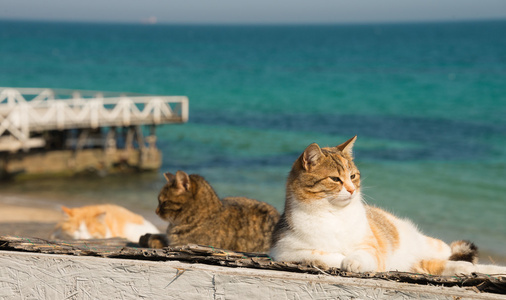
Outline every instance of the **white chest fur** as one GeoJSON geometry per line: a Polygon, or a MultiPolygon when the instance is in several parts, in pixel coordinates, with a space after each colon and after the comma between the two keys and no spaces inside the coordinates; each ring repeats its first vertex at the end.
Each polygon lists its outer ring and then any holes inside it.
{"type": "Polygon", "coordinates": [[[270,255],[276,260],[298,262],[307,261],[305,262],[317,261],[332,267],[340,267],[345,256],[354,251],[357,245],[361,243],[370,230],[365,212],[365,210],[358,192],[346,206],[337,206],[332,203],[334,199],[322,199],[306,203],[291,198],[288,217],[289,228],[271,249],[270,255]]]}
{"type": "Polygon", "coordinates": [[[292,202],[293,204],[291,212],[292,224],[294,232],[302,245],[307,243],[307,247],[323,251],[338,252],[345,254],[361,241],[369,229],[364,207],[358,194],[346,207],[337,207],[325,199],[318,200],[318,203],[314,203],[307,204],[296,201],[292,202]]]}

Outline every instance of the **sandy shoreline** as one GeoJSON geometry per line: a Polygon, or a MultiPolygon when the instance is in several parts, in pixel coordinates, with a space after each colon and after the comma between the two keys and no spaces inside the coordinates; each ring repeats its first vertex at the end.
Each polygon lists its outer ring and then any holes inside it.
{"type": "Polygon", "coordinates": [[[59,210],[46,208],[32,207],[1,203],[0,201],[0,223],[19,222],[29,222],[52,223],[56,223],[62,220],[62,214],[59,210]]]}
{"type": "Polygon", "coordinates": [[[62,219],[62,215],[60,211],[56,209],[34,207],[30,207],[19,205],[0,203],[0,235],[6,235],[28,237],[37,237],[45,239],[49,239],[52,232],[56,224],[62,219]]]}

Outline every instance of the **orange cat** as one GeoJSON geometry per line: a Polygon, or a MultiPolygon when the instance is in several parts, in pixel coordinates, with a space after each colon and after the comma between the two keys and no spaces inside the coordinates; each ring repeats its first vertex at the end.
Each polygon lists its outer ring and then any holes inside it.
{"type": "Polygon", "coordinates": [[[407,271],[440,275],[450,275],[475,272],[494,274],[506,274],[506,267],[476,264],[477,249],[472,243],[464,241],[454,242],[451,247],[442,241],[423,235],[410,221],[398,218],[382,209],[367,205],[362,201],[361,190],[360,173],[353,160],[352,149],[355,137],[338,146],[334,147],[321,148],[316,144],[311,144],[295,162],[287,180],[285,210],[274,231],[270,255],[274,260],[315,264],[325,267],[334,267],[353,272],[378,271],[407,271]]]}
{"type": "Polygon", "coordinates": [[[120,237],[125,238],[132,242],[138,242],[140,237],[144,234],[149,233],[159,233],[158,229],[151,223],[143,218],[143,217],[132,212],[123,207],[111,204],[106,204],[102,205],[94,205],[75,208],[68,208],[62,205],[62,209],[64,216],[64,220],[57,225],[51,238],[60,239],[86,239],[120,237]]]}

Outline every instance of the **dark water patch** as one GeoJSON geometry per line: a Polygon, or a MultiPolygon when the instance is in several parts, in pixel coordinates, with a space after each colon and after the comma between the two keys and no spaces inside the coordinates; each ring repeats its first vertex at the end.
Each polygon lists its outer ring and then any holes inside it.
{"type": "Polygon", "coordinates": [[[347,136],[358,135],[362,137],[413,144],[419,146],[396,149],[385,149],[361,150],[357,146],[357,155],[366,159],[395,160],[461,160],[489,158],[494,152],[493,145],[483,142],[490,138],[497,136],[506,138],[506,124],[487,124],[463,121],[413,117],[360,115],[316,114],[295,114],[291,113],[271,114],[257,114],[253,113],[235,114],[230,114],[222,112],[197,112],[192,113],[191,123],[199,124],[229,126],[255,129],[306,132],[315,132],[321,134],[347,136]]]}

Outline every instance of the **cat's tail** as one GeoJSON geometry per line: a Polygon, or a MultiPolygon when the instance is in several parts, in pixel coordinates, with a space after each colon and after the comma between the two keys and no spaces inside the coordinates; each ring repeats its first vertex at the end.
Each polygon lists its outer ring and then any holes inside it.
{"type": "Polygon", "coordinates": [[[475,264],[478,262],[478,247],[473,243],[469,241],[462,240],[452,242],[450,246],[451,250],[451,255],[449,258],[450,261],[466,261],[475,264]]]}
{"type": "Polygon", "coordinates": [[[478,249],[476,245],[469,241],[461,241],[454,241],[450,246],[451,250],[451,255],[446,263],[442,272],[440,275],[452,276],[462,274],[480,273],[498,277],[506,277],[506,267],[495,265],[489,265],[477,264],[478,258],[478,249]]]}

